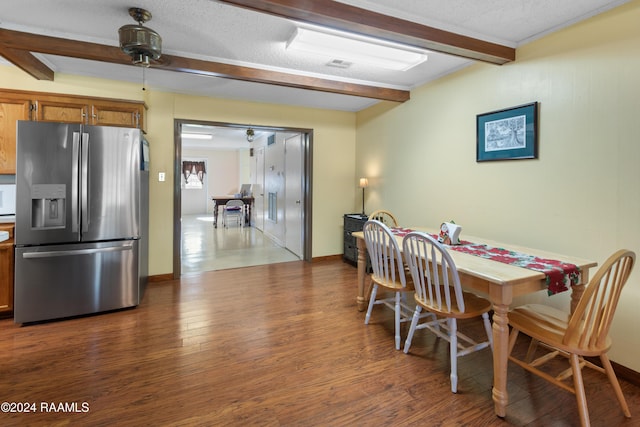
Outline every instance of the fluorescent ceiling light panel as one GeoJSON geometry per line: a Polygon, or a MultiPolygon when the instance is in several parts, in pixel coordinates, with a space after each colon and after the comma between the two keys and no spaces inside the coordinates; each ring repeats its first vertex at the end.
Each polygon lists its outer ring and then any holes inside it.
{"type": "Polygon", "coordinates": [[[296,31],[287,44],[286,48],[312,53],[330,58],[336,58],[356,63],[366,64],[393,70],[405,71],[427,60],[426,51],[411,47],[353,34],[322,29],[322,31],[314,29],[298,27],[296,31]]]}
{"type": "Polygon", "coordinates": [[[206,140],[210,140],[212,139],[212,135],[211,134],[193,133],[181,133],[181,137],[183,138],[194,139],[206,140]]]}

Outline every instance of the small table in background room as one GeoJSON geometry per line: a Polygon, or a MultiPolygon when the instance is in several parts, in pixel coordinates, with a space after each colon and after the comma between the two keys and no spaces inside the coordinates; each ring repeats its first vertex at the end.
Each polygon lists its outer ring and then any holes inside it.
{"type": "Polygon", "coordinates": [[[212,196],[211,199],[214,205],[213,210],[214,219],[213,224],[216,229],[217,225],[218,213],[219,207],[224,206],[231,200],[242,200],[244,204],[244,208],[245,224],[249,224],[251,219],[252,206],[254,202],[254,197],[250,196],[242,197],[236,197],[232,195],[227,195],[223,196],[212,196]]]}

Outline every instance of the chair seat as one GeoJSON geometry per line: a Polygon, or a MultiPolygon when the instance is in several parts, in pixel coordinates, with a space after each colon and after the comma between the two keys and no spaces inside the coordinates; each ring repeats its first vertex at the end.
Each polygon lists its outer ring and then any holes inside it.
{"type": "Polygon", "coordinates": [[[576,342],[562,343],[568,326],[568,314],[553,307],[539,304],[527,304],[516,308],[508,313],[509,323],[518,330],[535,339],[546,343],[560,350],[567,351],[584,356],[597,356],[607,351],[611,347],[612,341],[608,336],[603,345],[599,347],[585,348],[576,342]]]}
{"type": "Polygon", "coordinates": [[[439,315],[461,319],[466,319],[479,316],[489,311],[492,307],[491,301],[469,292],[463,292],[463,295],[465,309],[464,313],[459,310],[457,305],[452,305],[451,311],[442,311],[436,306],[429,304],[428,301],[422,300],[415,294],[414,296],[417,303],[427,310],[437,315],[439,315]]]}
{"type": "Polygon", "coordinates": [[[414,292],[414,285],[413,281],[410,276],[405,278],[406,283],[405,286],[398,280],[394,282],[388,281],[383,278],[377,277],[374,273],[371,277],[374,282],[384,289],[396,292],[414,292]]]}

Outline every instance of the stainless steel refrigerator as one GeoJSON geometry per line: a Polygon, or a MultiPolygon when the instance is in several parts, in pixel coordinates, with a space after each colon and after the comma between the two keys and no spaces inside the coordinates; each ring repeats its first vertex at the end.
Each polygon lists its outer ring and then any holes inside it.
{"type": "Polygon", "coordinates": [[[139,129],[25,121],[19,121],[17,128],[17,158],[16,189],[14,322],[24,323],[100,312],[139,305],[140,297],[139,250],[141,234],[141,139],[139,129]]]}

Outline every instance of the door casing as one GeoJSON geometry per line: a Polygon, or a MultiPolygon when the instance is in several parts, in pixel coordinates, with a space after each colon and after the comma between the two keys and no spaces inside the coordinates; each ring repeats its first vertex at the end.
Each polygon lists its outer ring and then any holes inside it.
{"type": "Polygon", "coordinates": [[[258,130],[285,132],[297,132],[302,133],[302,148],[303,158],[302,162],[303,170],[302,198],[303,208],[303,260],[308,262],[312,261],[312,220],[313,156],[313,129],[269,126],[258,126],[250,124],[244,124],[181,119],[174,119],[174,187],[173,210],[173,279],[179,279],[181,275],[181,196],[181,176],[182,146],[181,129],[183,124],[195,124],[220,127],[227,127],[243,129],[251,128],[258,130]]]}

